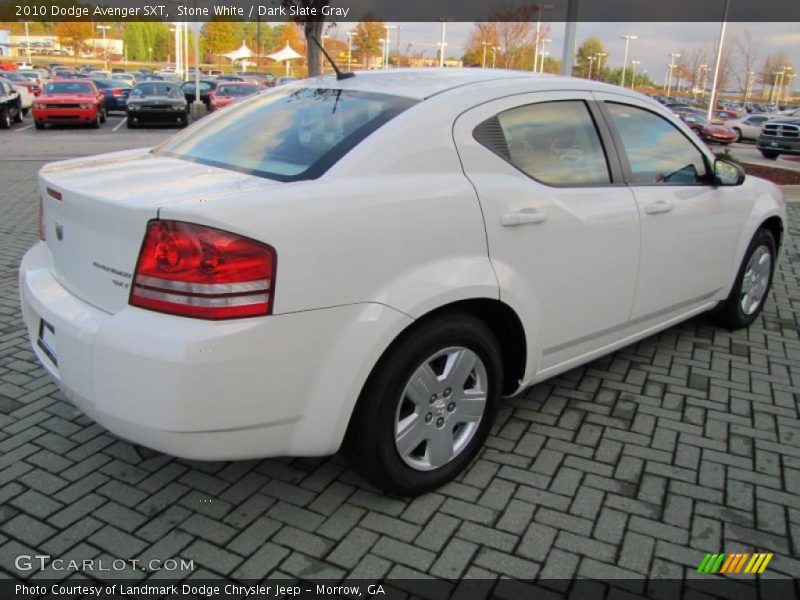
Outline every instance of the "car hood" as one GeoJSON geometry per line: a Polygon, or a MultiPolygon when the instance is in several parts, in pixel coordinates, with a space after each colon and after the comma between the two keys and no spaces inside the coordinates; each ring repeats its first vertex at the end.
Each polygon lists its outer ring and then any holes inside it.
{"type": "Polygon", "coordinates": [[[735,132],[729,127],[717,124],[707,124],[705,127],[708,132],[721,135],[726,135],[735,136],[735,132]]]}

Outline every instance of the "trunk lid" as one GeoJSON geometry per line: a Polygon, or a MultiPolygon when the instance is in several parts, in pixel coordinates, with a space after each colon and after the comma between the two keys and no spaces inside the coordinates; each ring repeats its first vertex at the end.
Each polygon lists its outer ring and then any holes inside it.
{"type": "Polygon", "coordinates": [[[127,306],[130,284],[148,221],[157,218],[160,207],[171,205],[204,203],[221,196],[260,189],[278,183],[236,172],[207,166],[172,158],[153,155],[143,149],[54,163],[43,168],[39,175],[40,194],[43,204],[46,242],[53,256],[54,275],[65,288],[86,302],[109,313],[114,313],[127,306]]]}

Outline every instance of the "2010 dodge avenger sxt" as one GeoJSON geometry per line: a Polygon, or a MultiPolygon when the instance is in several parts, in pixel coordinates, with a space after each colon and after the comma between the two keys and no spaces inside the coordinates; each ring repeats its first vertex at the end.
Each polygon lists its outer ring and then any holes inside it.
{"type": "Polygon", "coordinates": [[[340,81],[331,76],[286,85],[208,117],[160,146],[50,164],[40,171],[41,239],[26,255],[19,270],[24,317],[36,354],[72,403],[120,437],[175,455],[199,459],[235,459],[281,455],[326,455],[344,446],[355,467],[380,487],[400,495],[425,492],[455,476],[481,448],[501,398],[707,310],[727,328],[747,327],[758,317],[766,299],[784,231],[785,207],[779,189],[717,158],[675,117],[642,95],[596,82],[485,69],[441,70],[368,72],[340,81]]]}

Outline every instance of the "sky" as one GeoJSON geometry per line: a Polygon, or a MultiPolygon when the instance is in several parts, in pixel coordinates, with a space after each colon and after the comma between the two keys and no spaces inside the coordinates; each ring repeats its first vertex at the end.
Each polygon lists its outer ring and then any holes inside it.
{"type": "MultiPolygon", "coordinates": [[[[656,83],[661,83],[670,60],[668,54],[683,51],[690,52],[694,47],[703,46],[715,49],[720,31],[720,23],[660,23],[579,23],[577,27],[576,47],[586,38],[592,35],[600,38],[609,54],[607,66],[613,68],[622,66],[624,51],[624,41],[619,37],[627,34],[637,35],[638,39],[630,42],[629,60],[639,60],[638,72],[646,71],[656,83]]],[[[794,67],[800,71],[800,30],[795,23],[728,23],[725,43],[732,44],[738,36],[750,30],[759,45],[757,65],[768,54],[783,50],[789,56],[794,67]]],[[[426,23],[401,23],[401,47],[404,52],[408,42],[414,43],[412,51],[426,51],[431,58],[437,53],[437,43],[441,41],[442,23],[426,23]]],[[[473,28],[472,23],[447,23],[446,39],[448,51],[445,56],[459,56],[463,54],[468,36],[473,28]]],[[[548,48],[554,58],[560,58],[563,48],[565,23],[551,23],[548,36],[552,41],[548,48]]],[[[356,24],[350,23],[339,23],[334,34],[341,39],[346,39],[346,33],[356,24]]],[[[794,90],[800,88],[800,77],[796,77],[792,86],[794,90]]],[[[396,31],[392,31],[392,45],[394,49],[396,42],[396,31]]]]}

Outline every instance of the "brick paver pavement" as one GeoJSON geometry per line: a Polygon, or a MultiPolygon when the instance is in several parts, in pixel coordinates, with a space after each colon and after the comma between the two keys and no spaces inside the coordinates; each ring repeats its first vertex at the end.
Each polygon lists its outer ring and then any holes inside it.
{"type": "MultiPolygon", "coordinates": [[[[18,306],[16,272],[21,254],[37,239],[37,201],[33,190],[37,162],[3,162],[0,177],[0,571],[12,574],[15,555],[40,553],[63,558],[193,558],[197,576],[248,578],[283,575],[310,577],[515,577],[679,578],[691,575],[707,551],[774,551],[767,574],[800,577],[800,421],[798,417],[800,366],[799,205],[791,208],[790,240],[763,317],[748,331],[727,332],[700,317],[532,389],[506,404],[484,452],[459,480],[417,500],[389,499],[367,486],[337,457],[315,460],[278,459],[229,463],[189,462],[118,441],[67,403],[37,364],[24,333],[18,306]]],[[[131,579],[150,576],[140,571],[130,571],[131,579]]]]}

